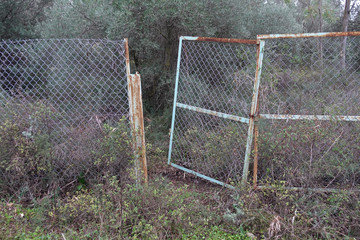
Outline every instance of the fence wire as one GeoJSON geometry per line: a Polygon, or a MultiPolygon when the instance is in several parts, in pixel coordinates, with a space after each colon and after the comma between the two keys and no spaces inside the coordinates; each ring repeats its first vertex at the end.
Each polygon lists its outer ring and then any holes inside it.
{"type": "Polygon", "coordinates": [[[87,180],[93,176],[99,176],[99,172],[104,173],[102,169],[107,168],[109,172],[118,173],[127,164],[131,154],[126,143],[128,128],[128,119],[129,109],[127,87],[127,79],[125,49],[124,41],[92,40],[75,40],[55,39],[51,40],[36,40],[4,41],[0,42],[0,151],[1,192],[4,194],[22,191],[28,192],[45,191],[81,179],[87,180]]]}
{"type": "Polygon", "coordinates": [[[282,39],[269,39],[265,40],[265,50],[264,55],[263,70],[261,78],[261,104],[260,113],[267,114],[326,115],[358,115],[360,108],[358,104],[360,99],[359,92],[359,77],[360,53],[359,37],[353,36],[348,36],[346,44],[346,61],[343,62],[342,51],[343,37],[300,38],[282,39]]]}
{"type": "Polygon", "coordinates": [[[358,188],[360,181],[360,150],[359,146],[360,120],[360,36],[348,36],[344,45],[345,37],[278,38],[272,39],[264,39],[265,47],[259,95],[260,102],[259,139],[259,168],[258,177],[260,185],[278,184],[293,187],[328,188],[358,188]]]}
{"type": "Polygon", "coordinates": [[[174,127],[172,133],[172,150],[169,157],[172,163],[208,177],[212,180],[216,180],[226,183],[238,182],[242,175],[246,145],[248,126],[248,115],[250,111],[256,65],[256,44],[226,43],[208,41],[184,40],[182,42],[177,95],[174,127]]]}
{"type": "Polygon", "coordinates": [[[220,184],[238,182],[242,174],[245,156],[249,154],[245,146],[251,146],[253,119],[255,123],[254,173],[254,182],[263,186],[274,185],[323,189],[338,188],[358,188],[360,181],[360,151],[359,146],[360,116],[360,36],[356,33],[336,33],[322,34],[284,35],[263,35],[258,37],[259,54],[256,58],[256,45],[233,43],[224,43],[222,39],[217,39],[183,38],[179,65],[175,106],[169,157],[169,164],[220,184]],[[250,114],[251,103],[255,106],[254,115],[250,114]],[[254,81],[261,83],[258,91],[254,81]],[[258,109],[256,105],[256,96],[258,96],[258,109]],[[255,103],[250,102],[253,94],[255,103]],[[255,81],[255,71],[259,76],[255,81]]]}

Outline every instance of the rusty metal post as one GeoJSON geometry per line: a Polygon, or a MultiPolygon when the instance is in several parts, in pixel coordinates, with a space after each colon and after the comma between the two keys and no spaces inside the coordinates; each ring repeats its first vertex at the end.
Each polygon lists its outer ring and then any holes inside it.
{"type": "Polygon", "coordinates": [[[145,138],[144,124],[143,111],[142,101],[141,80],[139,73],[134,74],[130,74],[130,63],[129,56],[128,39],[125,39],[125,44],[126,66],[128,85],[128,96],[129,102],[130,122],[131,130],[133,141],[133,147],[135,155],[135,175],[137,183],[144,182],[146,185],[148,181],[146,153],[145,138]]]}
{"type": "Polygon", "coordinates": [[[140,182],[144,182],[146,185],[148,181],[147,168],[146,153],[145,138],[144,123],[143,114],[142,99],[141,84],[141,80],[140,76],[137,72],[136,74],[131,74],[130,77],[129,87],[130,117],[132,132],[134,143],[135,159],[136,163],[137,181],[140,182]]]}
{"type": "Polygon", "coordinates": [[[254,154],[253,177],[253,187],[256,188],[257,186],[257,182],[258,164],[258,140],[259,135],[258,122],[259,121],[255,120],[254,133],[254,154]]]}
{"type": "Polygon", "coordinates": [[[259,121],[259,115],[260,97],[260,87],[259,85],[258,93],[257,104],[255,113],[254,130],[254,149],[253,176],[253,187],[255,188],[257,187],[257,183],[258,165],[258,155],[259,151],[258,147],[259,143],[259,125],[258,127],[259,121]]]}
{"type": "Polygon", "coordinates": [[[243,184],[247,183],[249,166],[250,162],[250,158],[252,146],[254,131],[255,120],[256,114],[258,110],[258,97],[260,84],[260,80],[262,68],[262,64],[264,52],[264,48],[265,42],[260,40],[258,44],[257,53],[257,64],[255,77],[253,94],[252,99],[250,118],[249,125],[247,141],[244,164],[243,170],[242,183],[243,184]]]}

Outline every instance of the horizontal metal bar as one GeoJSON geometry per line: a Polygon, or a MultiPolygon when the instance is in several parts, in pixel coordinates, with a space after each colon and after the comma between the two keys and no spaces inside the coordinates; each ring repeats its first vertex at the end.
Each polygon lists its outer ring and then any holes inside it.
{"type": "Polygon", "coordinates": [[[294,187],[285,187],[279,186],[281,187],[271,186],[258,186],[254,189],[277,189],[277,188],[281,189],[299,191],[304,190],[316,192],[346,192],[344,191],[351,192],[360,192],[360,189],[344,189],[326,188],[312,188],[294,187]]]}
{"type": "Polygon", "coordinates": [[[223,118],[228,119],[235,121],[241,122],[249,124],[249,119],[247,118],[240,117],[233,115],[227,114],[205,109],[204,108],[196,107],[180,103],[176,103],[176,106],[182,108],[194,111],[211,115],[223,118]]]}
{"type": "Polygon", "coordinates": [[[235,187],[230,185],[217,180],[212,178],[199,173],[194,171],[181,166],[173,163],[170,164],[170,165],[185,172],[192,174],[196,176],[204,179],[216,184],[226,187],[230,189],[235,189],[235,187]]]}
{"type": "Polygon", "coordinates": [[[360,121],[360,116],[341,116],[321,115],[287,115],[269,114],[259,114],[259,118],[264,119],[269,119],[288,120],[323,120],[327,121],[331,120],[342,121],[360,121]]]}
{"type": "Polygon", "coordinates": [[[251,44],[257,44],[257,40],[241,39],[223,38],[204,37],[197,37],[185,36],[180,37],[184,40],[193,41],[204,41],[215,42],[230,43],[234,43],[251,44]]]}
{"type": "Polygon", "coordinates": [[[329,32],[325,33],[311,33],[291,34],[277,34],[261,35],[257,35],[257,39],[259,40],[268,39],[290,38],[302,38],[321,37],[335,37],[354,36],[360,36],[360,32],[329,32]]]}

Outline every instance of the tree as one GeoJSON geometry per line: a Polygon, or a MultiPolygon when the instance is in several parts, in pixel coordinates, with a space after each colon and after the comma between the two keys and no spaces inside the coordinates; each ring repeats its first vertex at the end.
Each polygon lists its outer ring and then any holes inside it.
{"type": "Polygon", "coordinates": [[[181,35],[245,38],[255,38],[257,34],[292,32],[297,32],[301,30],[294,17],[292,9],[284,3],[276,3],[272,1],[254,0],[171,0],[146,1],[138,0],[115,0],[114,5],[116,9],[116,20],[112,22],[108,32],[110,38],[117,38],[121,36],[128,36],[130,40],[131,55],[136,69],[143,74],[143,92],[147,106],[152,109],[162,109],[171,102],[172,85],[176,64],[178,40],[181,35]]]}
{"type": "Polygon", "coordinates": [[[300,25],[296,23],[294,7],[277,0],[150,0],[146,1],[140,0],[54,0],[53,6],[47,8],[45,14],[46,20],[37,25],[37,29],[41,36],[47,38],[102,38],[121,39],[125,37],[129,37],[131,61],[134,69],[142,74],[143,92],[145,107],[151,111],[161,110],[170,105],[171,101],[173,77],[175,72],[178,44],[178,40],[181,35],[245,38],[255,38],[257,34],[295,32],[301,32],[300,25]]]}
{"type": "Polygon", "coordinates": [[[340,15],[341,9],[341,2],[337,0],[297,0],[296,6],[297,10],[297,21],[302,24],[304,32],[315,32],[332,31],[333,26],[338,20],[340,15]]]}
{"type": "Polygon", "coordinates": [[[106,32],[110,22],[113,18],[112,0],[54,0],[54,3],[45,10],[45,21],[38,24],[36,28],[38,33],[40,34],[42,38],[106,38],[106,32]]]}
{"type": "Polygon", "coordinates": [[[0,39],[15,39],[36,37],[34,30],[34,26],[40,21],[44,19],[43,11],[45,7],[51,4],[51,0],[2,0],[0,6],[0,39]]]}

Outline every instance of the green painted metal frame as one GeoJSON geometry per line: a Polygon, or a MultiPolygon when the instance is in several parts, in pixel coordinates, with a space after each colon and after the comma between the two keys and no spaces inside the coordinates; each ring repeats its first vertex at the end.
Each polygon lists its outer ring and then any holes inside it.
{"type": "Polygon", "coordinates": [[[176,77],[175,88],[172,116],[171,129],[170,139],[168,157],[168,164],[172,163],[171,162],[171,157],[173,141],[173,134],[175,125],[176,109],[177,98],[179,81],[180,70],[181,56],[182,48],[182,44],[184,37],[180,37],[179,42],[178,56],[177,63],[176,77]]]}
{"type": "MultiPolygon", "coordinates": [[[[347,121],[356,122],[360,121],[360,116],[333,115],[300,115],[278,114],[263,114],[259,113],[255,118],[261,119],[282,120],[309,120],[332,121],[347,121]]],[[[337,37],[360,36],[360,32],[330,32],[326,33],[314,33],[292,34],[280,34],[258,35],[256,40],[266,42],[266,40],[273,39],[303,38],[312,38],[333,37],[337,37]]],[[[339,192],[343,191],[342,189],[326,188],[314,188],[292,187],[283,187],[284,189],[295,190],[295,191],[302,190],[306,190],[320,192],[339,192]]],[[[254,188],[261,189],[270,189],[274,187],[268,186],[257,186],[257,167],[258,160],[256,151],[255,155],[254,166],[254,188]]],[[[345,190],[351,192],[359,192],[360,190],[356,189],[345,190]]],[[[261,70],[262,65],[262,61],[258,66],[261,70]]],[[[249,139],[250,137],[250,129],[249,131],[249,139]]],[[[257,144],[257,140],[255,140],[255,144],[257,144]]],[[[257,81],[261,81],[258,78],[257,81]]],[[[251,125],[251,118],[250,123],[251,125]]],[[[242,180],[246,181],[245,179],[242,180]]]]}
{"type": "MultiPolygon", "coordinates": [[[[236,121],[244,123],[249,124],[248,134],[245,157],[244,168],[242,179],[243,183],[247,181],[251,149],[254,130],[254,114],[250,114],[250,118],[246,118],[224,113],[214,111],[202,108],[196,107],[181,103],[178,103],[177,100],[179,80],[181,59],[182,46],[184,40],[191,41],[202,41],[217,42],[228,43],[251,44],[257,44],[257,64],[261,64],[262,60],[264,44],[264,41],[240,39],[219,38],[197,37],[182,36],[179,40],[179,44],[177,66],[175,88],[173,107],[171,127],[169,148],[168,157],[168,164],[174,167],[183,171],[204,179],[216,184],[232,189],[234,189],[234,186],[228,184],[181,166],[173,163],[171,163],[171,158],[173,142],[173,135],[175,126],[176,112],[177,107],[193,111],[207,114],[230,120],[236,121]]],[[[258,92],[260,79],[261,70],[261,66],[257,66],[256,71],[254,85],[253,96],[252,101],[256,101],[256,103],[252,102],[251,112],[254,112],[257,107],[258,92]]]]}
{"type": "MultiPolygon", "coordinates": [[[[168,164],[174,167],[214,183],[233,189],[235,187],[204,175],[171,162],[171,156],[173,140],[173,135],[175,124],[175,119],[176,107],[182,108],[202,113],[208,114],[227,119],[241,122],[249,124],[247,142],[244,163],[242,182],[243,184],[247,183],[253,139],[255,143],[255,149],[257,149],[257,137],[255,133],[256,128],[257,120],[260,119],[285,120],[298,120],[347,121],[360,121],[360,116],[348,116],[312,115],[263,114],[259,113],[259,92],[265,44],[266,40],[270,39],[289,38],[305,38],[328,37],[360,36],[360,32],[351,32],[341,33],[336,32],[332,33],[315,33],[293,34],[280,34],[258,35],[256,40],[231,39],[219,38],[189,37],[180,37],[177,67],[176,79],[172,119],[170,141],[168,159],[168,164]],[[251,107],[250,118],[244,118],[237,116],[209,110],[180,103],[177,103],[177,98],[182,44],[183,40],[194,41],[208,41],[228,43],[257,44],[257,64],[254,84],[252,102],[251,107]]],[[[266,186],[257,186],[256,180],[257,178],[257,156],[255,156],[254,165],[254,187],[261,189],[266,189],[266,186]]],[[[325,192],[338,191],[337,189],[315,188],[307,188],[308,190],[325,192]]],[[[301,190],[305,188],[293,187],[288,187],[285,189],[294,190],[301,190]]]]}
{"type": "Polygon", "coordinates": [[[328,121],[332,121],[330,120],[337,121],[351,121],[353,122],[360,121],[360,116],[346,116],[340,115],[342,116],[336,115],[301,115],[273,114],[259,114],[259,118],[264,119],[283,120],[311,120],[328,121]]]}
{"type": "Polygon", "coordinates": [[[231,120],[249,124],[249,118],[245,118],[229,114],[223,113],[205,109],[204,108],[196,107],[180,103],[176,103],[176,106],[182,108],[190,110],[197,112],[203,113],[231,120]]]}

